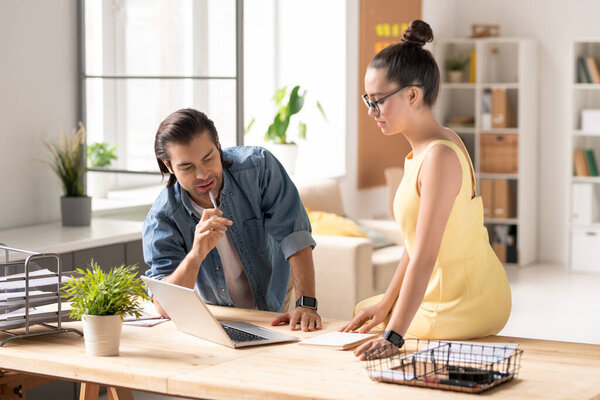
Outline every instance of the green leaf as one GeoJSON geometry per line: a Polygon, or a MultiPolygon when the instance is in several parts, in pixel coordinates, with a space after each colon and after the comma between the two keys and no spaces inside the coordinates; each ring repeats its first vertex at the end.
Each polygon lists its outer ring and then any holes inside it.
{"type": "Polygon", "coordinates": [[[306,124],[302,122],[299,122],[298,127],[298,137],[301,139],[306,139],[306,124]]]}
{"type": "Polygon", "coordinates": [[[255,118],[252,118],[252,119],[246,128],[244,132],[244,135],[248,134],[251,128],[255,122],[255,118]]]}
{"type": "Polygon", "coordinates": [[[318,100],[316,103],[317,107],[321,114],[323,118],[327,123],[328,121],[328,120],[324,110],[320,102],[318,100]]]}
{"type": "Polygon", "coordinates": [[[281,104],[286,93],[287,87],[282,87],[284,88],[277,89],[273,97],[273,99],[278,106],[281,105],[281,104]]]}
{"type": "Polygon", "coordinates": [[[303,107],[304,103],[304,99],[306,95],[306,91],[303,92],[303,94],[299,95],[300,86],[295,86],[290,94],[288,105],[289,109],[290,116],[298,113],[303,107]]]}

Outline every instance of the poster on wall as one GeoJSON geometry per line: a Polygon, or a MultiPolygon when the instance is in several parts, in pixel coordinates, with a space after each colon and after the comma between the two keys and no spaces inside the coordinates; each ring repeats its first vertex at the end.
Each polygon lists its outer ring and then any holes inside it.
{"type": "MultiPolygon", "coordinates": [[[[367,67],[373,56],[386,47],[400,41],[404,32],[410,21],[421,18],[421,0],[361,0],[360,5],[359,71],[359,86],[360,94],[364,93],[364,75],[367,67]]],[[[358,112],[358,189],[365,189],[385,185],[384,168],[403,165],[405,156],[410,152],[410,146],[402,135],[384,136],[372,118],[367,113],[367,109],[360,100],[358,112]]]]}

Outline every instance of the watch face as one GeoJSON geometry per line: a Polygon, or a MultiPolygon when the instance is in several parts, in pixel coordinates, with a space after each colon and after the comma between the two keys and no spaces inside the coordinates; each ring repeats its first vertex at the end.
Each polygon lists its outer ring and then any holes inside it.
{"type": "Polygon", "coordinates": [[[304,296],[302,301],[303,305],[309,307],[316,308],[317,304],[317,302],[315,298],[304,296]]]}

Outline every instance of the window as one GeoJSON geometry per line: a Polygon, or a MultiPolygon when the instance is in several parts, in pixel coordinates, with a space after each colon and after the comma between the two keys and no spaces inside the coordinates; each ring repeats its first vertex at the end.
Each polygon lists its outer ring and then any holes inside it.
{"type": "MultiPolygon", "coordinates": [[[[236,76],[237,54],[241,54],[236,45],[237,10],[242,0],[113,0],[109,1],[81,0],[80,21],[84,33],[81,38],[81,119],[85,122],[88,132],[87,143],[104,142],[116,146],[117,160],[111,167],[121,172],[143,172],[154,173],[158,171],[153,149],[154,137],[159,123],[169,114],[179,108],[192,107],[205,112],[216,124],[223,147],[239,144],[237,130],[242,111],[236,100],[241,89],[240,76],[236,76]]],[[[144,183],[139,175],[119,174],[116,186],[131,186],[132,181],[144,183]]],[[[148,177],[148,181],[157,183],[156,177],[148,177]]]]}

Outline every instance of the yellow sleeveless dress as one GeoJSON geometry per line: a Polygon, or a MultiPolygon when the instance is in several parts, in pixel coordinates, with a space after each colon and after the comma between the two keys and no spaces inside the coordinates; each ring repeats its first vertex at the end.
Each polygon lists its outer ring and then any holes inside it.
{"type": "MultiPolygon", "coordinates": [[[[462,183],[449,217],[442,239],[440,250],[422,303],[408,329],[406,336],[422,338],[456,340],[476,338],[497,334],[505,325],[509,317],[511,308],[511,293],[504,267],[495,254],[489,242],[487,230],[483,222],[483,206],[481,196],[471,197],[475,189],[475,181],[472,177],[472,163],[455,143],[445,140],[435,140],[415,158],[412,152],[405,159],[404,175],[394,199],[394,216],[400,226],[408,255],[413,253],[420,199],[417,189],[417,180],[421,165],[428,151],[435,145],[444,145],[454,150],[458,157],[462,171],[462,183]]],[[[379,295],[362,301],[356,307],[354,312],[378,302],[384,295],[379,295]]]]}

